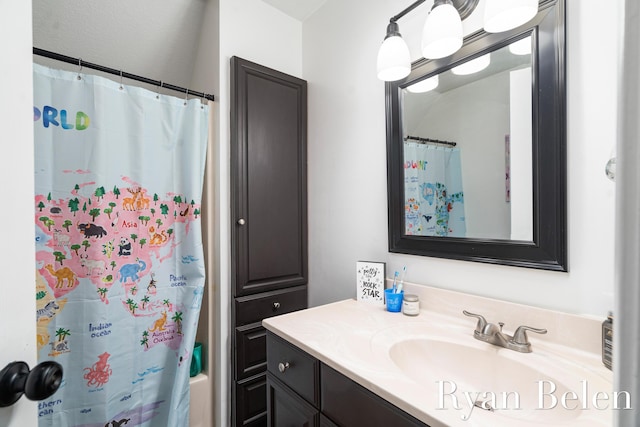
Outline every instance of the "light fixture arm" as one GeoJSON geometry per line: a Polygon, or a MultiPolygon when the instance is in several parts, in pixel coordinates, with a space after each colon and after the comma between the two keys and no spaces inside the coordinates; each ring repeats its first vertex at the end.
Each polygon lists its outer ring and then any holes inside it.
{"type": "MultiPolygon", "coordinates": [[[[453,5],[458,11],[460,15],[461,20],[463,20],[467,17],[474,11],[478,4],[480,0],[452,0],[453,5]]],[[[390,18],[390,23],[395,23],[401,18],[409,13],[427,0],[417,0],[406,8],[396,15],[390,18]]],[[[439,0],[434,0],[434,6],[438,1],[439,0]]]]}
{"type": "Polygon", "coordinates": [[[398,21],[401,18],[413,10],[418,6],[426,1],[427,0],[417,0],[399,13],[391,18],[390,19],[390,23],[394,23],[398,21]]]}

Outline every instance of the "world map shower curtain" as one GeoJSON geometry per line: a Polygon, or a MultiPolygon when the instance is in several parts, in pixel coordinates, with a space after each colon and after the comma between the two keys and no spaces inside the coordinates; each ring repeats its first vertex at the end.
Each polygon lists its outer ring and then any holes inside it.
{"type": "Polygon", "coordinates": [[[37,335],[39,361],[53,360],[63,365],[64,377],[60,390],[38,405],[40,427],[186,426],[189,418],[189,369],[205,279],[201,226],[201,203],[207,135],[208,107],[195,100],[180,99],[121,84],[100,77],[50,69],[34,63],[35,194],[37,335]]]}
{"type": "Polygon", "coordinates": [[[443,147],[405,141],[404,148],[405,235],[411,235],[448,237],[465,237],[466,231],[460,153],[458,148],[443,147]]]}

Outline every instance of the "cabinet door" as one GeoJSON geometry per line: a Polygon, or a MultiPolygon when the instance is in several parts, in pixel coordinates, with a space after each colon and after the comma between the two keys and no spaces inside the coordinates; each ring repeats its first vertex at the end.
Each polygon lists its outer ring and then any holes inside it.
{"type": "Polygon", "coordinates": [[[344,427],[359,427],[363,426],[372,427],[428,427],[428,426],[340,373],[324,364],[320,364],[320,370],[321,410],[324,415],[332,420],[337,424],[344,427]]]}
{"type": "Polygon", "coordinates": [[[234,56],[231,60],[231,156],[232,219],[233,223],[232,244],[235,296],[248,295],[307,283],[307,201],[306,190],[307,86],[305,81],[234,56]]]}
{"type": "Polygon", "coordinates": [[[287,387],[269,374],[267,374],[267,387],[268,427],[319,427],[320,423],[320,416],[318,410],[294,393],[287,387]]]}
{"type": "Polygon", "coordinates": [[[232,355],[233,365],[232,418],[234,427],[244,427],[267,417],[260,415],[259,408],[266,408],[266,379],[261,388],[255,376],[264,375],[265,348],[263,331],[256,326],[263,318],[307,307],[307,221],[306,170],[307,90],[305,81],[234,56],[231,60],[231,159],[230,167],[232,231],[231,235],[232,297],[232,355]]]}

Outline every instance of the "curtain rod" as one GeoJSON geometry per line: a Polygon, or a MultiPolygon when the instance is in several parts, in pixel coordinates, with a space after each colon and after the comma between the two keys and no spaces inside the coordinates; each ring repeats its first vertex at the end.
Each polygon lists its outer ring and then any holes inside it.
{"type": "Polygon", "coordinates": [[[55,60],[88,68],[115,75],[128,79],[138,81],[159,87],[179,92],[196,97],[204,98],[211,101],[214,101],[214,95],[201,92],[193,91],[189,89],[170,84],[164,82],[133,74],[107,67],[83,61],[81,58],[75,58],[34,47],[33,48],[33,54],[49,58],[55,60]]]}
{"type": "Polygon", "coordinates": [[[424,138],[415,136],[408,135],[404,138],[405,142],[407,140],[413,140],[424,143],[434,143],[446,145],[453,147],[455,147],[458,143],[454,142],[440,140],[428,138],[424,138]]]}

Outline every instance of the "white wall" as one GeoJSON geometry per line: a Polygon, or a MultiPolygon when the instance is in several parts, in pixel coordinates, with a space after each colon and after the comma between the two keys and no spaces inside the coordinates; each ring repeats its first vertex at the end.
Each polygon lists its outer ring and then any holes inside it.
{"type": "MultiPolygon", "coordinates": [[[[305,22],[303,29],[303,76],[309,83],[309,218],[310,302],[314,305],[354,296],[355,262],[359,260],[387,261],[387,276],[407,265],[407,281],[575,313],[603,315],[613,306],[613,252],[614,184],[605,178],[604,167],[613,149],[616,133],[616,76],[619,16],[616,1],[604,9],[597,0],[569,1],[567,5],[568,192],[569,273],[562,273],[389,253],[387,240],[384,84],[375,78],[376,55],[390,17],[401,11],[412,1],[370,0],[364,8],[360,0],[328,0],[324,6],[305,22]]],[[[430,6],[427,2],[414,12],[426,15],[430,6]]],[[[400,31],[407,38],[412,37],[400,19],[400,31]]]]}
{"type": "MultiPolygon", "coordinates": [[[[99,0],[66,0],[62,3],[43,0],[33,0],[33,42],[34,46],[91,62],[181,86],[188,87],[193,72],[196,52],[206,2],[199,0],[165,0],[161,5],[153,0],[128,1],[124,0],[103,1],[99,0]]],[[[69,69],[66,64],[59,62],[49,62],[53,67],[69,69]]],[[[47,62],[39,57],[35,57],[36,62],[47,62]]],[[[181,96],[173,92],[165,92],[175,96],[181,96]]],[[[117,76],[108,76],[116,81],[117,76]]]]}

